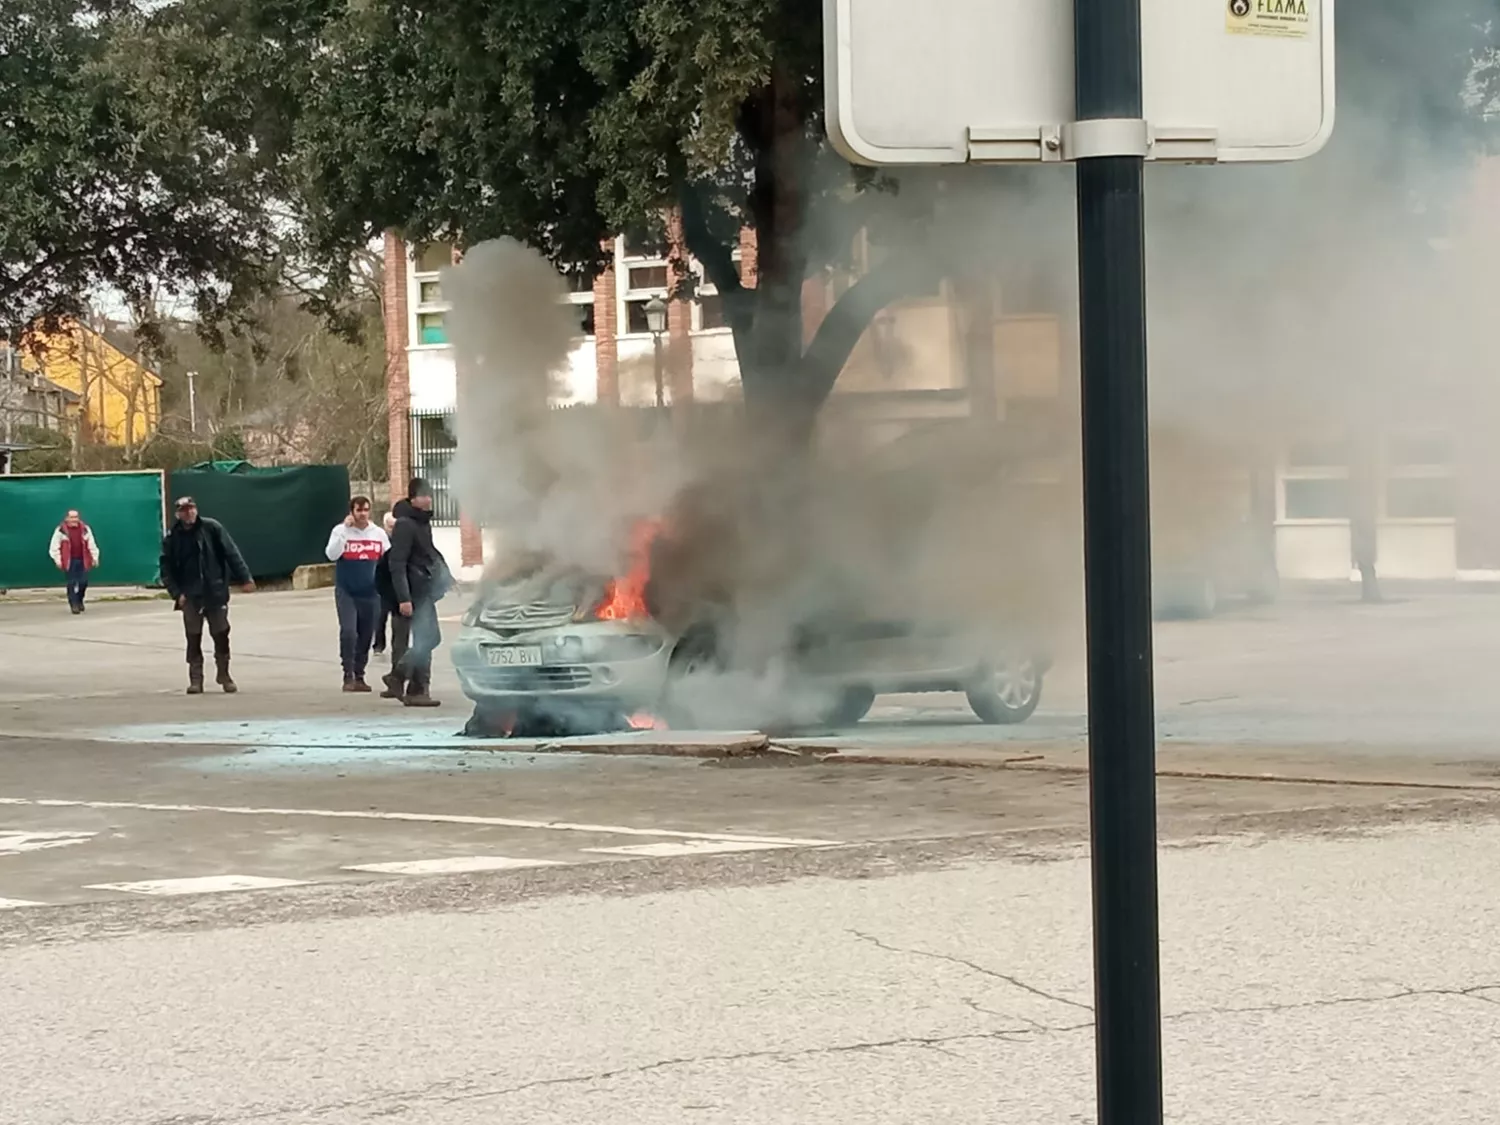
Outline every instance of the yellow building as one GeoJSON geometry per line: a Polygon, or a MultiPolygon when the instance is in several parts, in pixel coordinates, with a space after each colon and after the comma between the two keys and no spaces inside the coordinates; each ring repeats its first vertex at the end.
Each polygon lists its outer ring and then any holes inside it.
{"type": "Polygon", "coordinates": [[[134,449],[155,435],[161,420],[161,377],[115,345],[102,332],[74,321],[53,332],[34,331],[21,350],[23,368],[78,396],[70,411],[75,420],[81,417],[93,442],[134,449]]]}

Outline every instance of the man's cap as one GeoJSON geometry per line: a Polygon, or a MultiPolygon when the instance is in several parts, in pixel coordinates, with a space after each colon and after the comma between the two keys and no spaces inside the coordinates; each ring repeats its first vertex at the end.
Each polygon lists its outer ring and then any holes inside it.
{"type": "Polygon", "coordinates": [[[185,508],[192,507],[196,507],[196,502],[194,498],[190,496],[182,496],[175,501],[174,508],[179,511],[185,508]]]}

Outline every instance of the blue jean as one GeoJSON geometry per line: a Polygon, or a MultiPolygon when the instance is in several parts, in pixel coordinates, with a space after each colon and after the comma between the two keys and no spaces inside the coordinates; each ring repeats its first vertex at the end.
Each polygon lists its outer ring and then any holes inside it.
{"type": "Polygon", "coordinates": [[[365,674],[369,653],[380,611],[379,595],[358,596],[336,587],[335,601],[340,633],[340,656],[345,679],[362,678],[365,674]]]}
{"type": "Polygon", "coordinates": [[[67,573],[67,595],[70,606],[82,606],[88,586],[88,571],[83,559],[74,559],[69,562],[67,573]]]}
{"type": "Polygon", "coordinates": [[[400,657],[393,671],[407,682],[409,694],[425,694],[430,686],[432,655],[441,642],[441,631],[435,602],[429,599],[414,602],[410,624],[410,645],[400,657]]]}

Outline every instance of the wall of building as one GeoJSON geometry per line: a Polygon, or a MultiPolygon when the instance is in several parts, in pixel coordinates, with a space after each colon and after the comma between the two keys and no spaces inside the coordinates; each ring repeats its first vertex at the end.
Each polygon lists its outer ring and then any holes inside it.
{"type": "Polygon", "coordinates": [[[76,410],[96,441],[115,446],[136,447],[150,440],[159,427],[161,416],[161,380],[154,372],[110,343],[103,335],[86,326],[76,324],[52,333],[35,333],[20,350],[21,364],[25,372],[38,373],[57,387],[80,398],[76,410]]]}

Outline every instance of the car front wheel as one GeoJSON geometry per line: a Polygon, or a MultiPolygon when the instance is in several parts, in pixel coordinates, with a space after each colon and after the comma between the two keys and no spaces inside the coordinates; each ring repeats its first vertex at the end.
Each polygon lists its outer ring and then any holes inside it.
{"type": "Polygon", "coordinates": [[[851,686],[841,690],[836,699],[831,702],[824,716],[825,725],[833,727],[848,727],[856,725],[862,721],[871,709],[876,699],[876,694],[871,688],[863,686],[851,686]]]}
{"type": "Polygon", "coordinates": [[[1036,709],[1041,697],[1043,674],[1039,663],[1032,657],[1014,657],[997,662],[982,669],[966,693],[970,706],[982,722],[989,724],[1014,724],[1024,722],[1036,709]]]}

